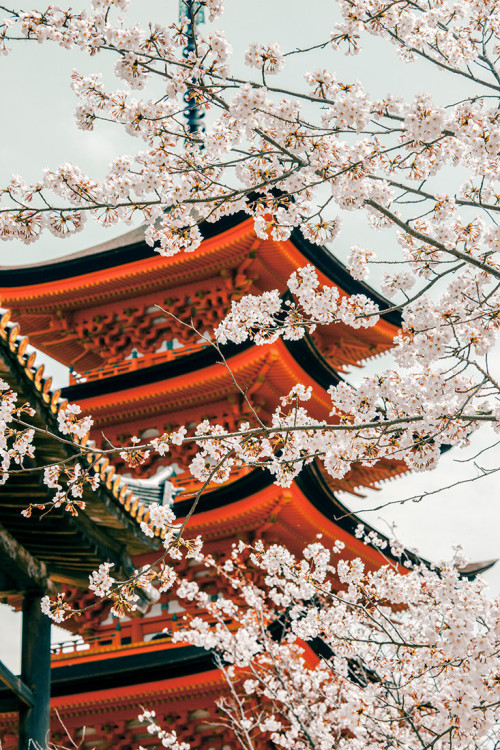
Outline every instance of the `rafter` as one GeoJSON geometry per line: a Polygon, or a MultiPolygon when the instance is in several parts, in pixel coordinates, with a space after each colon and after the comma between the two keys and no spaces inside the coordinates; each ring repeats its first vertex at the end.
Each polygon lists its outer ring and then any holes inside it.
{"type": "Polygon", "coordinates": [[[55,592],[56,589],[49,577],[46,565],[41,561],[37,559],[15,539],[13,535],[0,523],[0,556],[5,564],[6,562],[9,576],[13,578],[17,583],[20,590],[28,588],[38,588],[43,591],[50,591],[55,592]]]}

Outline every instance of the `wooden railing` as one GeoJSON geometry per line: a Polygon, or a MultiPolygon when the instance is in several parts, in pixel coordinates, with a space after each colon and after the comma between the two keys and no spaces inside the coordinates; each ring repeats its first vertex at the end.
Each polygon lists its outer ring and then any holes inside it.
{"type": "Polygon", "coordinates": [[[207,347],[207,343],[200,343],[173,349],[167,350],[130,358],[116,363],[111,363],[98,368],[82,372],[70,371],[69,381],[70,385],[97,380],[141,369],[166,362],[198,352],[207,347]]]}
{"type": "MultiPolygon", "coordinates": [[[[174,498],[174,504],[180,500],[184,500],[197,493],[202,485],[200,481],[192,476],[188,471],[186,471],[168,480],[180,491],[174,498]]],[[[221,483],[211,482],[205,490],[206,492],[219,487],[225,486],[239,479],[252,471],[252,467],[242,466],[232,470],[228,480],[222,484],[221,483]]]]}
{"type": "Polygon", "coordinates": [[[51,644],[51,654],[53,658],[65,654],[70,653],[72,654],[80,652],[87,652],[99,645],[100,641],[102,641],[102,637],[92,636],[85,640],[75,637],[74,639],[58,643],[51,644]]]}
{"type": "MultiPolygon", "coordinates": [[[[114,630],[87,637],[85,639],[76,637],[71,640],[51,645],[51,655],[53,663],[81,657],[83,659],[97,655],[125,650],[125,651],[166,646],[173,648],[172,637],[182,624],[181,615],[188,611],[195,612],[193,607],[183,611],[178,614],[166,612],[160,621],[149,621],[146,617],[139,625],[139,633],[133,638],[130,626],[125,625],[123,630],[114,630]],[[163,632],[164,628],[168,632],[163,632]]],[[[215,627],[217,621],[205,613],[203,617],[210,627],[215,627]]],[[[237,626],[229,620],[225,620],[226,624],[231,631],[237,626]]]]}
{"type": "Polygon", "coordinates": [[[111,635],[103,635],[91,637],[84,639],[78,639],[57,643],[51,645],[51,653],[52,661],[57,661],[81,655],[82,658],[96,654],[119,649],[129,649],[139,648],[152,644],[171,642],[172,635],[159,633],[153,640],[132,642],[130,638],[122,637],[121,633],[117,631],[111,635]]]}

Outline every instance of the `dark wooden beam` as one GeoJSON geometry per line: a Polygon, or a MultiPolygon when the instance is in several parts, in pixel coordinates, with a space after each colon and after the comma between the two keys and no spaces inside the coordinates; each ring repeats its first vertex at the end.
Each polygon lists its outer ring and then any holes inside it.
{"type": "MultiPolygon", "coordinates": [[[[90,520],[84,512],[80,511],[76,517],[71,517],[69,522],[76,526],[90,545],[94,546],[98,555],[104,560],[114,563],[117,576],[122,577],[129,577],[135,574],[135,566],[124,546],[115,541],[94,522],[90,520]]],[[[139,598],[136,604],[137,609],[143,613],[151,603],[149,596],[142,590],[136,592],[139,598]]]]}
{"type": "MultiPolygon", "coordinates": [[[[79,575],[77,572],[69,572],[63,568],[55,567],[49,565],[50,578],[55,582],[77,587],[85,591],[88,589],[89,581],[88,575],[82,574],[79,575]]],[[[96,570],[98,566],[96,563],[96,570]]]]}
{"type": "MultiPolygon", "coordinates": [[[[3,345],[0,349],[0,361],[5,363],[5,371],[2,376],[21,396],[27,399],[36,410],[37,415],[31,420],[40,427],[47,427],[58,435],[58,428],[57,417],[53,414],[44,401],[41,393],[34,388],[27,381],[23,367],[13,352],[3,345]]],[[[88,488],[84,492],[84,498],[90,511],[93,506],[104,506],[108,514],[119,523],[123,530],[135,538],[144,551],[152,550],[158,548],[159,542],[146,537],[141,530],[138,522],[131,518],[109,490],[102,485],[94,492],[88,488]]],[[[54,445],[54,440],[48,437],[41,440],[46,443],[51,451],[50,457],[44,454],[42,463],[51,463],[77,454],[76,448],[60,443],[54,445]]],[[[41,482],[38,475],[39,491],[44,495],[48,490],[41,482]]],[[[25,480],[23,476],[21,483],[25,480]]]]}
{"type": "Polygon", "coordinates": [[[23,606],[21,679],[32,691],[34,699],[31,706],[21,706],[19,717],[19,750],[25,750],[33,746],[43,748],[47,747],[49,738],[50,714],[50,641],[51,623],[49,619],[41,610],[41,594],[29,592],[25,595],[23,606]]]}
{"type": "Polygon", "coordinates": [[[7,569],[10,577],[14,578],[18,583],[21,590],[28,588],[37,588],[44,591],[56,591],[54,584],[49,580],[47,570],[45,564],[32,556],[30,552],[23,547],[1,523],[0,526],[0,557],[7,561],[8,565],[7,569]]]}
{"type": "Polygon", "coordinates": [[[4,570],[0,570],[0,600],[6,597],[20,593],[19,592],[19,587],[16,581],[13,577],[9,576],[6,567],[8,566],[4,566],[4,570]]]}
{"type": "Polygon", "coordinates": [[[19,677],[15,675],[0,661],[0,681],[6,685],[9,689],[18,699],[29,707],[33,706],[35,701],[33,692],[19,677]]]}
{"type": "Polygon", "coordinates": [[[80,510],[77,516],[70,516],[67,520],[74,530],[78,532],[93,549],[95,555],[103,560],[107,560],[114,563],[117,568],[128,566],[132,567],[132,563],[123,545],[116,541],[108,534],[106,529],[101,527],[90,519],[85,512],[80,510]]]}

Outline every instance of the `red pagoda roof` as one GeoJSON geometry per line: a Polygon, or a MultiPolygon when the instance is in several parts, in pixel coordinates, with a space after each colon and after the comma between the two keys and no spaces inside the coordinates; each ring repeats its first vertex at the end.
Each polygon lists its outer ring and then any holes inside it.
{"type": "MultiPolygon", "coordinates": [[[[244,345],[224,347],[224,355],[231,372],[220,364],[218,352],[210,347],[195,351],[191,355],[141,370],[70,386],[61,391],[68,400],[77,402],[95,421],[90,435],[99,447],[104,447],[105,440],[114,445],[126,445],[132,435],[147,436],[153,431],[159,435],[185,425],[193,425],[205,419],[221,423],[230,431],[238,429],[240,421],[254,421],[246,402],[235,387],[233,378],[246,389],[246,396],[264,421],[269,421],[282,395],[287,393],[299,382],[312,388],[312,396],[306,405],[311,418],[328,422],[332,404],[326,389],[339,381],[339,376],[322,357],[311,338],[307,336],[296,342],[277,341],[270,345],[256,346],[248,342],[244,345]]],[[[352,492],[361,486],[371,486],[406,469],[402,462],[385,460],[368,470],[361,465],[357,466],[340,482],[327,478],[334,488],[352,492]]],[[[147,462],[137,468],[136,473],[142,475],[151,474],[157,464],[177,462],[186,469],[195,449],[194,445],[173,447],[164,459],[153,453],[147,462]]],[[[112,461],[126,471],[116,456],[112,461]]]]}
{"type": "MultiPolygon", "coordinates": [[[[345,268],[326,248],[312,245],[296,230],[287,242],[263,241],[256,237],[251,219],[241,213],[217,223],[202,226],[205,239],[195,252],[164,258],[145,244],[140,229],[105,244],[44,265],[42,282],[38,265],[0,269],[0,296],[2,305],[10,308],[35,346],[56,359],[81,371],[101,367],[114,358],[122,359],[136,346],[142,353],[155,352],[162,341],[174,337],[187,344],[186,331],[158,310],[156,304],[171,310],[179,317],[193,317],[199,328],[212,328],[229,307],[232,299],[237,299],[246,293],[256,293],[277,288],[284,293],[286,282],[292,271],[309,263],[316,266],[321,284],[336,285],[343,294],[364,293],[385,309],[389,303],[364,284],[353,280],[345,268]]],[[[357,332],[342,323],[321,332],[322,349],[330,349],[335,366],[355,363],[385,350],[391,346],[399,321],[398,315],[393,312],[368,331],[357,332]]]]}

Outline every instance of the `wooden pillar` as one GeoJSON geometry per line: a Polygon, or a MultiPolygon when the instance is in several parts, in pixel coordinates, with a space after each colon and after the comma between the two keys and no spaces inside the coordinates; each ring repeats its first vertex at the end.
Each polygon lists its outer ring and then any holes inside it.
{"type": "Polygon", "coordinates": [[[50,710],[50,638],[51,626],[50,619],[40,611],[41,594],[27,592],[24,597],[23,608],[22,635],[21,680],[34,692],[34,703],[32,707],[22,706],[19,715],[19,750],[29,750],[35,742],[44,750],[48,746],[49,736],[50,710]]]}
{"type": "Polygon", "coordinates": [[[142,619],[136,617],[131,620],[131,639],[132,643],[137,643],[143,641],[143,624],[142,619]]]}

